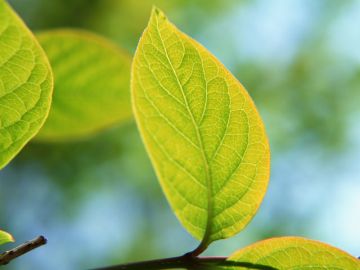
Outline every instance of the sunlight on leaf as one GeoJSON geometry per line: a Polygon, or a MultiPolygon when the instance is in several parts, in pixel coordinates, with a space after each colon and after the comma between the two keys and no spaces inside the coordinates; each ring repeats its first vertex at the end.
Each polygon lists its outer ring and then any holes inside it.
{"type": "Polygon", "coordinates": [[[0,245],[2,245],[10,242],[14,242],[14,240],[13,236],[8,233],[4,231],[0,230],[0,245]]]}
{"type": "Polygon", "coordinates": [[[250,97],[244,88],[224,66],[208,51],[201,45],[180,31],[170,23],[161,11],[154,9],[147,27],[138,45],[132,68],[132,98],[134,111],[139,129],[163,189],[172,208],[183,225],[194,237],[202,241],[201,245],[205,247],[214,240],[230,237],[243,229],[255,214],[263,198],[268,184],[270,156],[267,138],[262,121],[250,97]]]}
{"type": "Polygon", "coordinates": [[[0,169],[4,167],[24,146],[39,130],[43,124],[48,114],[51,103],[52,85],[52,73],[47,59],[42,49],[30,31],[17,15],[5,1],[0,0],[0,110],[0,169]]]}
{"type": "Polygon", "coordinates": [[[96,35],[78,30],[54,30],[41,33],[36,35],[48,56],[54,72],[55,82],[53,104],[48,119],[36,138],[40,141],[61,141],[77,139],[97,132],[112,125],[131,119],[130,93],[129,86],[131,57],[107,40],[96,35]]]}
{"type": "MultiPolygon", "coordinates": [[[[329,245],[317,241],[296,237],[282,237],[280,238],[273,238],[256,243],[241,250],[232,255],[227,259],[236,265],[236,262],[243,262],[252,263],[256,265],[267,265],[281,270],[286,269],[333,269],[360,270],[360,260],[359,260],[343,251],[329,245]]],[[[228,266],[221,269],[231,269],[233,270],[248,269],[240,266],[228,266]]]]}

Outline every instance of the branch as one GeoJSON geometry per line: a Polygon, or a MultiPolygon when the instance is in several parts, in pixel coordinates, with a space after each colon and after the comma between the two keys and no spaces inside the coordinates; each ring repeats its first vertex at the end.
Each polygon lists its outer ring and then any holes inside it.
{"type": "Polygon", "coordinates": [[[246,267],[249,269],[278,270],[272,267],[258,264],[254,264],[246,262],[238,262],[226,261],[227,257],[196,257],[189,255],[192,253],[189,253],[182,256],[162,259],[138,262],[105,267],[93,269],[91,270],[150,270],[173,269],[203,269],[201,270],[217,269],[214,267],[221,266],[235,266],[246,267]]]}
{"type": "Polygon", "coordinates": [[[16,258],[25,254],[29,252],[34,249],[46,244],[47,240],[44,236],[40,236],[30,241],[28,241],[12,249],[1,254],[0,255],[0,265],[5,265],[16,258]]]}

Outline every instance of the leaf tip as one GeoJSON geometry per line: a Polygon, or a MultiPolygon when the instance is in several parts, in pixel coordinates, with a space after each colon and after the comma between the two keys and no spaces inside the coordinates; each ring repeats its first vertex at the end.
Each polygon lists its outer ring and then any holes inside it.
{"type": "Polygon", "coordinates": [[[161,10],[154,5],[152,8],[151,17],[150,16],[150,21],[157,20],[166,20],[166,16],[165,15],[161,10]]]}
{"type": "Polygon", "coordinates": [[[9,242],[15,242],[15,238],[10,234],[9,235],[9,242]]]}

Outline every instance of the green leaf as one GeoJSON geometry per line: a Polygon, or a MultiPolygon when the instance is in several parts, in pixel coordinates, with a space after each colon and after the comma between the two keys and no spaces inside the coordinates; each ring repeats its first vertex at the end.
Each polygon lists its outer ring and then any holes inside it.
{"type": "MultiPolygon", "coordinates": [[[[296,237],[282,237],[280,238],[273,238],[256,243],[241,250],[235,253],[228,258],[228,261],[236,263],[237,262],[245,262],[257,265],[264,265],[283,270],[284,269],[316,269],[351,270],[360,270],[360,260],[343,251],[329,245],[317,241],[296,237]]],[[[235,270],[244,269],[249,269],[239,266],[234,266],[230,267],[225,267],[222,269],[231,269],[235,270]]]]}
{"type": "Polygon", "coordinates": [[[54,30],[40,33],[36,35],[48,56],[53,69],[55,80],[53,103],[48,120],[35,139],[43,141],[61,141],[77,139],[97,132],[117,123],[129,120],[132,115],[130,101],[130,67],[131,59],[129,55],[107,40],[94,34],[77,30],[54,30]]]}
{"type": "Polygon", "coordinates": [[[48,114],[51,103],[52,85],[52,75],[50,66],[46,57],[40,46],[30,31],[17,15],[4,0],[0,0],[0,169],[4,167],[24,146],[39,130],[48,114]]]}
{"type": "Polygon", "coordinates": [[[170,23],[161,11],[154,9],[147,27],[138,45],[132,68],[132,95],[133,107],[140,132],[162,187],[173,210],[185,228],[196,238],[202,240],[201,251],[214,240],[230,237],[244,228],[255,214],[263,198],[268,184],[270,155],[268,142],[262,121],[250,97],[244,88],[224,66],[208,51],[201,45],[180,31],[170,23]]]}
{"type": "Polygon", "coordinates": [[[10,242],[14,242],[14,240],[13,236],[8,233],[4,231],[0,230],[0,245],[2,245],[10,242]]]}

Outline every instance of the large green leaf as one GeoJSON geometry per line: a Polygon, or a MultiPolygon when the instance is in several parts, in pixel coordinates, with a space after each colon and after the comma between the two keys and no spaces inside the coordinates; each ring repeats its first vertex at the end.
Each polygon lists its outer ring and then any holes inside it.
{"type": "Polygon", "coordinates": [[[48,114],[51,102],[52,86],[52,75],[50,66],[46,57],[40,46],[32,34],[21,20],[4,0],[0,0],[0,169],[4,167],[23,147],[39,130],[48,114]]]}
{"type": "Polygon", "coordinates": [[[4,231],[0,230],[0,245],[2,245],[10,242],[14,242],[14,238],[8,233],[4,231]]]}
{"type": "Polygon", "coordinates": [[[49,141],[70,140],[89,135],[117,123],[130,119],[132,115],[130,101],[130,67],[131,59],[129,55],[107,40],[96,35],[78,30],[54,30],[41,33],[36,35],[48,56],[54,72],[55,82],[53,103],[48,119],[36,138],[38,140],[49,141]]]}
{"type": "Polygon", "coordinates": [[[232,270],[249,269],[239,266],[235,266],[237,261],[239,264],[244,262],[256,265],[263,265],[272,267],[280,270],[291,269],[295,269],[338,270],[360,270],[360,260],[359,260],[343,251],[329,245],[319,242],[298,237],[282,237],[280,238],[274,238],[256,243],[241,250],[235,253],[228,258],[228,261],[233,262],[234,266],[228,267],[224,267],[224,269],[234,269],[232,270]]]}
{"type": "Polygon", "coordinates": [[[180,221],[193,236],[202,241],[201,249],[205,248],[212,241],[232,236],[242,230],[255,214],[263,198],[267,187],[269,175],[269,146],[262,121],[250,97],[244,88],[233,76],[213,55],[197,42],[187,36],[170,23],[161,11],[154,9],[147,27],[139,43],[132,66],[132,95],[133,107],[139,129],[165,194],[180,221]]]}

